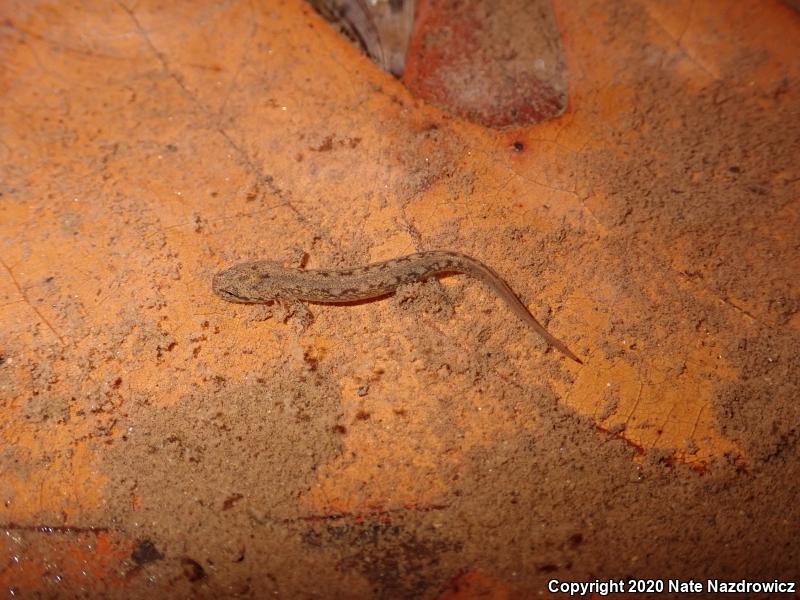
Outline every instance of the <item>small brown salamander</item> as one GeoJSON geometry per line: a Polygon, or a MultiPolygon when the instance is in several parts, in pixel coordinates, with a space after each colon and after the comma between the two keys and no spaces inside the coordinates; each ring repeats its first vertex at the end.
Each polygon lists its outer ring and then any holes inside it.
{"type": "Polygon", "coordinates": [[[289,302],[302,301],[317,303],[343,303],[378,298],[395,292],[399,286],[425,280],[433,276],[451,273],[467,274],[483,282],[502,299],[515,314],[550,345],[578,363],[583,362],[560,341],[554,337],[534,318],[505,281],[492,269],[474,258],[453,251],[427,251],[354,268],[323,270],[309,270],[282,267],[276,263],[268,261],[254,261],[239,263],[217,273],[213,278],[212,289],[219,297],[230,302],[243,303],[265,303],[273,301],[289,302]]]}

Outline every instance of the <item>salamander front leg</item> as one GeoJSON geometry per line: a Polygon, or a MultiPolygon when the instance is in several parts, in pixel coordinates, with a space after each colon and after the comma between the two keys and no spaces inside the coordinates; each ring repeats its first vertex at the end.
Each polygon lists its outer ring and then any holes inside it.
{"type": "Polygon", "coordinates": [[[304,303],[296,299],[275,299],[276,318],[285,323],[289,323],[290,319],[294,328],[298,330],[298,333],[304,333],[314,320],[314,315],[304,303]]]}

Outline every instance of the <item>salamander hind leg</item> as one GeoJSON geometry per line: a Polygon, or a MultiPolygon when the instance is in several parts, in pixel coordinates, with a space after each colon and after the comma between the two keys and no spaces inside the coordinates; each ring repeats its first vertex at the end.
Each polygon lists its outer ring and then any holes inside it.
{"type": "Polygon", "coordinates": [[[447,292],[438,280],[434,277],[421,281],[400,285],[391,299],[391,303],[402,310],[422,314],[428,314],[447,319],[453,315],[453,305],[447,292]]]}

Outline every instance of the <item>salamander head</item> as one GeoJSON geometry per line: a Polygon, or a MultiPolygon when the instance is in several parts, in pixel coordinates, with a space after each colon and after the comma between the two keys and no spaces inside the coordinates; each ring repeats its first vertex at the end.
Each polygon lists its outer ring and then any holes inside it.
{"type": "Polygon", "coordinates": [[[217,273],[212,280],[212,289],[214,293],[224,300],[237,303],[264,303],[274,301],[279,295],[277,281],[274,280],[274,276],[279,270],[278,265],[265,261],[250,261],[236,264],[217,273]]]}

